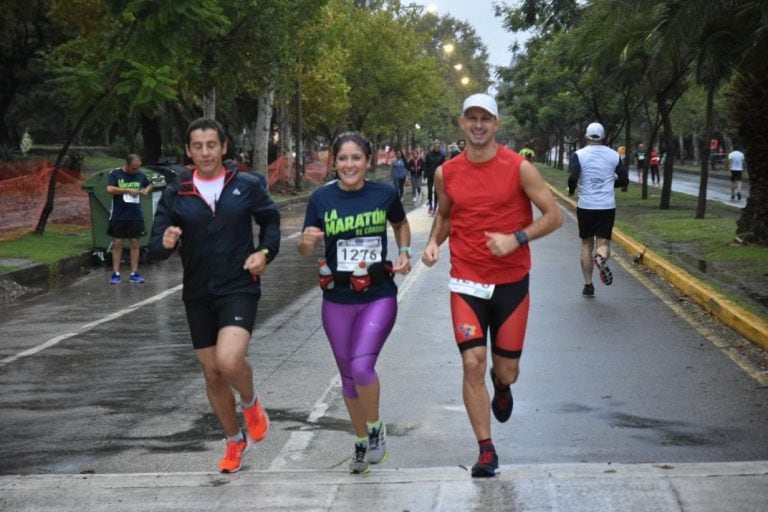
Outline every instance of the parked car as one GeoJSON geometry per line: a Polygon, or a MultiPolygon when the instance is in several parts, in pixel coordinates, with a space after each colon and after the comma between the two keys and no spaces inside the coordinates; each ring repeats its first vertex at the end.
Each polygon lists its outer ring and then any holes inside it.
{"type": "Polygon", "coordinates": [[[149,169],[163,175],[167,184],[169,184],[174,181],[179,174],[187,168],[181,164],[171,163],[155,163],[151,164],[143,164],[142,167],[149,169]]]}

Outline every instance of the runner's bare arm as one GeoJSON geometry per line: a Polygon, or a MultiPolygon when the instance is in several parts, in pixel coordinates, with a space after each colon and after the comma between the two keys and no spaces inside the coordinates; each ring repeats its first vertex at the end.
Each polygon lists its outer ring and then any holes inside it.
{"type": "Polygon", "coordinates": [[[523,230],[527,236],[529,240],[540,238],[560,228],[563,223],[563,214],[556,202],[552,193],[535,165],[527,161],[523,161],[520,168],[522,186],[526,194],[533,203],[543,214],[523,230]]]}

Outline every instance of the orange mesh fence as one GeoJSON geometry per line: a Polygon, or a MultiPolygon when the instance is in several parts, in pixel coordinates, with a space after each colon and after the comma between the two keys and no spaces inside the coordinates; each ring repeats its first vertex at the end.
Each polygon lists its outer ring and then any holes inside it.
{"type": "MultiPolygon", "coordinates": [[[[46,200],[48,187],[53,167],[50,161],[45,159],[14,162],[0,162],[0,241],[13,240],[33,231],[38,221],[46,200]]],[[[88,195],[82,188],[85,179],[76,171],[61,169],[58,173],[53,209],[48,219],[48,223],[72,224],[86,226],[91,226],[91,216],[88,195]]],[[[295,160],[288,156],[281,156],[269,166],[269,185],[271,193],[287,193],[295,189],[295,160]]],[[[315,186],[325,182],[330,172],[330,164],[326,150],[313,155],[305,166],[303,181],[305,188],[315,186]]]]}
{"type": "MultiPolygon", "coordinates": [[[[296,174],[295,161],[291,156],[283,155],[279,157],[268,166],[268,179],[270,191],[274,193],[286,193],[295,189],[295,178],[296,174]]],[[[327,151],[323,151],[312,155],[311,161],[305,162],[305,172],[302,180],[304,187],[317,185],[326,181],[330,171],[330,167],[327,158],[327,151]]]]}
{"type": "MultiPolygon", "coordinates": [[[[0,242],[15,239],[33,231],[38,221],[46,200],[48,187],[53,168],[52,164],[46,159],[15,162],[0,162],[0,242]]],[[[90,225],[90,216],[87,193],[81,189],[83,181],[75,171],[61,170],[57,175],[57,183],[53,210],[48,220],[51,223],[74,224],[86,226],[90,225]]]]}

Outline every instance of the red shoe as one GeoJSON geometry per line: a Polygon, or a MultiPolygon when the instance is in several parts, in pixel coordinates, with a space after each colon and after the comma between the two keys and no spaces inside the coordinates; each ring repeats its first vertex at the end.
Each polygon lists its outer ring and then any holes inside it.
{"type": "Polygon", "coordinates": [[[495,477],[499,470],[498,457],[493,447],[489,447],[487,448],[481,448],[477,463],[472,467],[471,472],[472,477],[481,478],[495,477]]]}
{"type": "Polygon", "coordinates": [[[219,470],[223,473],[233,473],[238,471],[241,469],[242,459],[243,455],[250,449],[250,441],[244,436],[243,441],[227,441],[226,446],[226,451],[224,456],[219,463],[219,470]]]}
{"type": "Polygon", "coordinates": [[[263,410],[258,401],[251,407],[243,409],[243,413],[246,423],[249,437],[257,442],[262,441],[267,435],[269,428],[269,418],[265,411],[263,410]]]}

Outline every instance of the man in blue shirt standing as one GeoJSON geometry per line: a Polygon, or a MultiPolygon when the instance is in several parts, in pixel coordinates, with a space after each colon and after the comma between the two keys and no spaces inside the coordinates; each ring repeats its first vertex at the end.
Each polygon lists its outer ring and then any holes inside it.
{"type": "Polygon", "coordinates": [[[140,202],[141,196],[150,194],[152,190],[151,183],[144,173],[139,170],[142,163],[141,158],[135,154],[129,154],[126,158],[124,165],[110,172],[108,177],[107,192],[112,195],[112,205],[107,233],[113,238],[112,249],[112,260],[113,272],[110,280],[110,284],[119,284],[121,280],[120,271],[123,243],[124,238],[130,239],[130,261],[131,273],[128,281],[135,283],[144,283],[144,278],[138,273],[139,255],[139,238],[145,234],[145,226],[140,202]]]}

